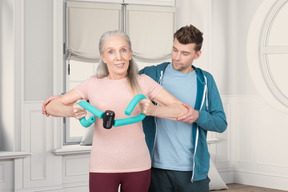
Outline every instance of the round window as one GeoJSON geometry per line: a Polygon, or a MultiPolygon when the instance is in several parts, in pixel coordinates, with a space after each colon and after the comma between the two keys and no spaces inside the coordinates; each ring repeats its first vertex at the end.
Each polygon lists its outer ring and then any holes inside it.
{"type": "Polygon", "coordinates": [[[261,5],[257,11],[252,21],[247,40],[247,59],[251,76],[257,88],[267,101],[275,107],[288,111],[288,73],[287,75],[288,67],[288,29],[287,25],[288,11],[288,0],[280,0],[276,1],[266,0],[261,5]]]}

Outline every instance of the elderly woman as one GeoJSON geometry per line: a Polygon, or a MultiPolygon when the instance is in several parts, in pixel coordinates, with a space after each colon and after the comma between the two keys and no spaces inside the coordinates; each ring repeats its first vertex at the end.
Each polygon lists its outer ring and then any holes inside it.
{"type": "MultiPolygon", "coordinates": [[[[140,112],[150,115],[167,118],[174,119],[186,113],[187,109],[173,96],[166,91],[157,83],[149,77],[145,75],[137,75],[138,69],[132,58],[131,42],[129,38],[124,32],[118,31],[110,31],[102,34],[99,44],[99,48],[101,60],[98,66],[96,74],[72,90],[48,103],[46,107],[46,114],[58,117],[75,117],[79,119],[83,118],[86,114],[85,110],[77,104],[77,101],[82,99],[89,100],[91,105],[102,111],[109,109],[114,110],[116,115],[115,119],[125,118],[124,111],[131,100],[135,95],[140,93],[145,95],[149,100],[142,101],[139,108],[135,109],[131,115],[132,116],[136,115],[140,112]],[[151,100],[160,104],[151,110],[151,100]]],[[[120,184],[122,192],[144,192],[148,191],[150,180],[150,174],[151,162],[149,152],[145,141],[145,137],[142,126],[142,122],[132,124],[110,129],[103,128],[103,119],[96,118],[94,135],[90,158],[90,177],[89,181],[90,191],[97,192],[117,192],[120,184]]]]}

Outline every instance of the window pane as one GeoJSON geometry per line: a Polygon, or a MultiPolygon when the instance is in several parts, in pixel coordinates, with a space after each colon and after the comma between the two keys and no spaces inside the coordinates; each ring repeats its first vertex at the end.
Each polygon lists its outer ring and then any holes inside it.
{"type": "Polygon", "coordinates": [[[86,128],[85,128],[80,124],[79,120],[78,120],[74,118],[69,118],[70,122],[69,121],[70,125],[70,135],[68,136],[73,137],[80,137],[84,135],[86,128]]]}
{"type": "Polygon", "coordinates": [[[274,23],[272,20],[271,26],[272,24],[270,34],[268,38],[268,46],[288,46],[288,29],[287,25],[288,11],[288,3],[287,3],[281,8],[280,8],[278,13],[275,18],[274,23]]]}
{"type": "Polygon", "coordinates": [[[273,78],[275,87],[277,87],[278,91],[279,91],[288,98],[288,88],[287,84],[288,80],[287,72],[288,64],[288,54],[271,54],[267,56],[267,64],[269,68],[271,74],[271,78],[272,80],[273,78]]]}
{"type": "MultiPolygon", "coordinates": [[[[70,82],[76,82],[80,83],[87,79],[91,76],[95,74],[95,67],[96,67],[95,63],[91,63],[76,61],[71,60],[70,63],[70,74],[69,76],[70,82]]],[[[70,89],[74,88],[75,85],[71,85],[70,89]]]]}
{"type": "MultiPolygon", "coordinates": [[[[70,75],[68,75],[67,81],[67,91],[68,91],[74,88],[78,85],[86,80],[93,75],[94,75],[96,70],[97,64],[95,63],[82,62],[78,61],[70,60],[70,75]]],[[[66,142],[72,141],[75,142],[80,142],[81,137],[82,137],[87,129],[83,127],[77,119],[73,118],[67,118],[66,131],[66,142]]],[[[88,113],[87,118],[92,114],[88,113]]]]}

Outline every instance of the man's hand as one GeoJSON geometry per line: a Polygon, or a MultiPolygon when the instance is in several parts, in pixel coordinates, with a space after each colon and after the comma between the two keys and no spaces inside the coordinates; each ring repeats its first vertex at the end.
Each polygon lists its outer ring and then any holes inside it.
{"type": "Polygon", "coordinates": [[[87,115],[87,111],[77,103],[82,100],[79,100],[73,104],[73,114],[75,118],[79,120],[80,119],[81,119],[87,115]]]}
{"type": "Polygon", "coordinates": [[[188,110],[189,111],[185,114],[177,118],[177,120],[183,122],[191,124],[195,122],[198,118],[199,117],[199,113],[198,111],[193,109],[190,105],[186,104],[183,104],[183,106],[185,106],[188,110]]]}
{"type": "Polygon", "coordinates": [[[52,96],[48,98],[43,102],[42,107],[42,114],[47,116],[48,118],[49,116],[49,115],[46,110],[46,107],[49,102],[59,97],[61,95],[55,95],[57,96],[52,96]]]}

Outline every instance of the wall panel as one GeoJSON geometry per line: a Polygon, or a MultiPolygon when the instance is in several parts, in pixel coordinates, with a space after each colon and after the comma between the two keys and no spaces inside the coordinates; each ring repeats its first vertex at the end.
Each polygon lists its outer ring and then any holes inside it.
{"type": "Polygon", "coordinates": [[[50,185],[56,185],[62,183],[61,170],[61,157],[55,155],[51,152],[53,148],[53,124],[52,117],[47,118],[46,116],[42,115],[42,109],[41,111],[42,102],[38,103],[35,102],[31,103],[26,103],[24,106],[24,120],[25,118],[24,125],[25,151],[32,153],[30,156],[22,160],[24,165],[23,170],[24,188],[47,186],[50,185]]]}
{"type": "Polygon", "coordinates": [[[24,101],[40,101],[46,98],[52,94],[52,83],[51,79],[52,75],[52,34],[53,30],[52,23],[52,1],[42,0],[25,0],[24,7],[24,41],[24,49],[23,47],[24,55],[24,89],[25,87],[24,96],[24,101]]]}
{"type": "Polygon", "coordinates": [[[7,190],[12,188],[13,180],[13,176],[12,161],[2,161],[1,159],[0,164],[0,191],[2,191],[7,190]]]}
{"type": "Polygon", "coordinates": [[[88,155],[84,155],[68,156],[63,158],[63,179],[64,183],[71,183],[69,184],[76,182],[85,182],[86,184],[88,183],[89,175],[89,153],[88,155]]]}
{"type": "Polygon", "coordinates": [[[242,102],[238,102],[236,106],[237,106],[238,110],[237,123],[236,125],[238,138],[237,139],[237,146],[238,156],[237,154],[238,161],[242,162],[246,162],[248,163],[252,161],[252,150],[253,146],[252,144],[253,128],[251,120],[251,111],[253,106],[249,103],[242,102]]]}
{"type": "MultiPolygon", "coordinates": [[[[227,165],[226,169],[217,164],[215,166],[220,168],[220,172],[225,181],[229,181],[227,175],[232,169],[234,176],[234,182],[271,188],[286,190],[288,189],[288,180],[287,153],[285,152],[288,145],[288,141],[285,139],[287,130],[284,128],[288,119],[288,115],[280,111],[275,109],[267,104],[262,97],[250,96],[223,96],[224,103],[230,103],[231,109],[228,113],[228,117],[232,117],[229,127],[232,135],[230,136],[232,149],[230,152],[231,160],[227,165]]],[[[217,150],[217,156],[224,152],[217,150]]],[[[225,150],[225,148],[221,148],[220,150],[225,150]]]]}

